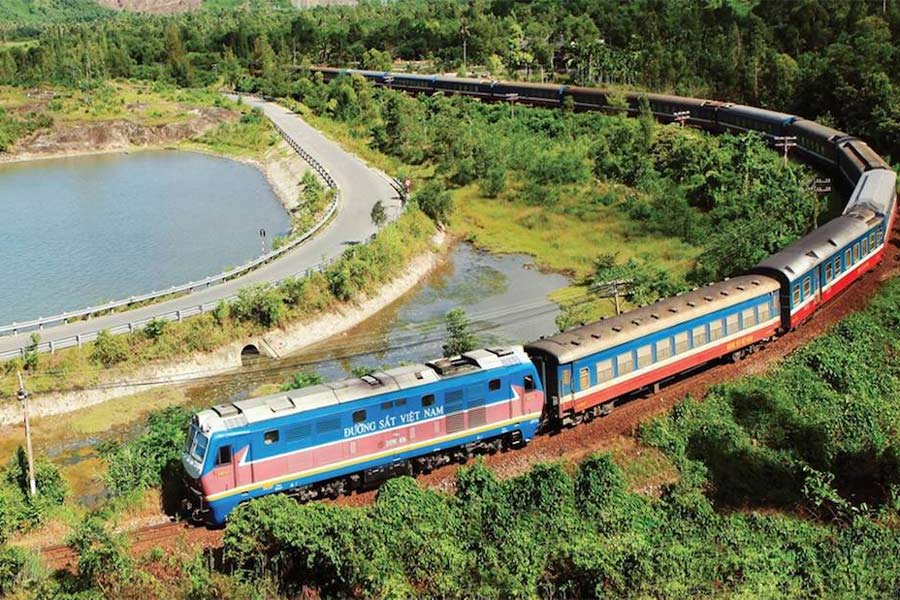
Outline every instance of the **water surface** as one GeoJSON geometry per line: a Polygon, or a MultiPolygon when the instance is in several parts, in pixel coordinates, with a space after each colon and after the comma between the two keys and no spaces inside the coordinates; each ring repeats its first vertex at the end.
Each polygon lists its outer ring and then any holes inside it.
{"type": "Polygon", "coordinates": [[[6,277],[0,289],[0,324],[19,322],[136,295],[203,278],[252,259],[261,252],[260,228],[265,228],[268,248],[275,236],[288,233],[291,221],[262,174],[255,167],[227,159],[184,151],[149,151],[47,160],[0,165],[0,264],[6,277]]]}

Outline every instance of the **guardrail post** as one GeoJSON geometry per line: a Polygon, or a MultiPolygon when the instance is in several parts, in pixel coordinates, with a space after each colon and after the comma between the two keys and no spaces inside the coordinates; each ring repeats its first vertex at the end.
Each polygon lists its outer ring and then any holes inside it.
{"type": "Polygon", "coordinates": [[[178,322],[181,322],[182,320],[182,312],[181,310],[177,310],[176,313],[176,318],[178,322]]]}
{"type": "Polygon", "coordinates": [[[82,347],[82,341],[81,336],[80,334],[75,336],[76,338],[76,344],[78,348],[82,347]]]}
{"type": "Polygon", "coordinates": [[[198,305],[200,315],[204,313],[204,308],[203,304],[199,304],[201,305],[198,305]]]}
{"type": "Polygon", "coordinates": [[[53,341],[49,341],[49,350],[52,355],[55,351],[54,343],[53,341]]]}
{"type": "Polygon", "coordinates": [[[134,331],[134,324],[131,322],[129,322],[128,325],[128,329],[129,333],[133,333],[134,331]]]}

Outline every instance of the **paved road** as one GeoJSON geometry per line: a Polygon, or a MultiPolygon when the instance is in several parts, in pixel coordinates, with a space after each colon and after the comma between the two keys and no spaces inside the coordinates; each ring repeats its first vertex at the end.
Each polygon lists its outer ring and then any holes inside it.
{"type": "MultiPolygon", "coordinates": [[[[302,272],[340,254],[348,245],[364,241],[377,231],[369,216],[375,201],[382,200],[392,217],[399,208],[399,200],[386,175],[369,167],[354,155],[348,153],[293,113],[275,104],[245,97],[245,103],[261,108],[268,117],[315,158],[330,172],[340,191],[340,199],[336,215],[331,223],[310,240],[282,257],[236,279],[170,300],[131,310],[43,329],[40,333],[42,342],[55,342],[58,348],[63,340],[71,340],[76,336],[88,336],[101,329],[113,330],[163,314],[194,309],[199,305],[213,303],[235,295],[239,289],[252,284],[277,281],[302,272]]],[[[0,355],[16,350],[27,344],[30,333],[0,337],[0,355]]],[[[216,227],[215,215],[210,215],[209,227],[216,227]]],[[[184,261],[191,260],[191,256],[183,256],[184,261]]]]}

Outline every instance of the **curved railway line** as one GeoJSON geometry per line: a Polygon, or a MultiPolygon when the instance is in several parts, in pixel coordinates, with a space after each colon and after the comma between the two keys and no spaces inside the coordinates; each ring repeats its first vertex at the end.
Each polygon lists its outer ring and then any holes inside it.
{"type": "MultiPolygon", "coordinates": [[[[671,123],[675,114],[687,112],[690,125],[718,131],[760,131],[772,144],[792,135],[804,159],[836,170],[843,183],[853,191],[846,213],[757,267],[756,275],[771,273],[782,281],[780,320],[783,334],[768,343],[764,353],[747,353],[745,360],[732,363],[711,362],[690,374],[678,374],[665,388],[652,394],[647,387],[643,396],[623,405],[602,420],[586,421],[575,428],[563,428],[551,435],[538,436],[522,450],[488,456],[485,461],[503,476],[519,474],[536,460],[576,458],[600,448],[614,436],[632,432],[638,422],[668,409],[686,395],[702,396],[711,385],[726,379],[760,372],[853,311],[860,310],[877,291],[881,281],[898,273],[898,248],[895,218],[895,175],[878,155],[861,141],[843,133],[791,115],[721,102],[647,94],[656,119],[671,123]],[[862,257],[847,255],[849,266],[837,267],[832,257],[844,258],[840,237],[855,226],[848,219],[880,224],[882,236],[877,251],[867,234],[850,242],[863,248],[862,257]],[[863,184],[879,179],[867,177],[872,172],[882,173],[891,186],[888,192],[885,183],[874,193],[863,184]],[[836,286],[836,274],[854,274],[842,285],[836,286]],[[810,294],[805,277],[815,281],[816,291],[810,294]],[[865,271],[872,271],[867,277],[855,281],[865,271]]],[[[318,68],[329,79],[347,73],[359,74],[380,85],[412,93],[455,93],[488,101],[512,101],[542,106],[563,106],[568,97],[577,110],[610,110],[604,91],[564,86],[545,86],[387,73],[318,68]]],[[[182,524],[172,523],[139,530],[132,534],[136,548],[155,543],[165,546],[186,530],[182,524]]],[[[446,489],[451,487],[456,468],[445,466],[419,478],[426,485],[446,489]]],[[[199,545],[214,546],[221,542],[221,532],[197,528],[190,535],[199,545]]],[[[60,547],[44,549],[44,554],[54,565],[72,561],[70,556],[60,547]]],[[[369,503],[375,493],[370,491],[338,499],[341,504],[369,503]]],[[[626,94],[629,114],[637,114],[641,94],[626,94]]],[[[582,419],[571,419],[568,424],[581,423],[582,419]]]]}

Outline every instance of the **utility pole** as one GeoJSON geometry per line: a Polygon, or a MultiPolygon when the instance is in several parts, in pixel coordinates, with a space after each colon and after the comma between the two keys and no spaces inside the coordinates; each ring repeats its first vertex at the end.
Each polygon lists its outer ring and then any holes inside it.
{"type": "Polygon", "coordinates": [[[789,150],[797,145],[797,136],[775,136],[774,138],[776,147],[782,149],[783,149],[783,163],[785,167],[787,164],[789,150]]]}
{"type": "Polygon", "coordinates": [[[32,444],[30,426],[28,393],[25,388],[21,372],[18,372],[19,389],[17,396],[23,406],[26,437],[26,449],[28,465],[28,470],[30,494],[33,497],[37,495],[36,481],[34,469],[34,464],[32,444]]]}
{"type": "Polygon", "coordinates": [[[607,298],[613,297],[617,316],[621,314],[620,287],[626,288],[633,283],[634,279],[619,279],[602,282],[591,286],[591,291],[596,293],[607,298]]]}
{"type": "Polygon", "coordinates": [[[682,128],[690,117],[690,111],[678,111],[673,113],[673,120],[679,124],[682,128]]]}

